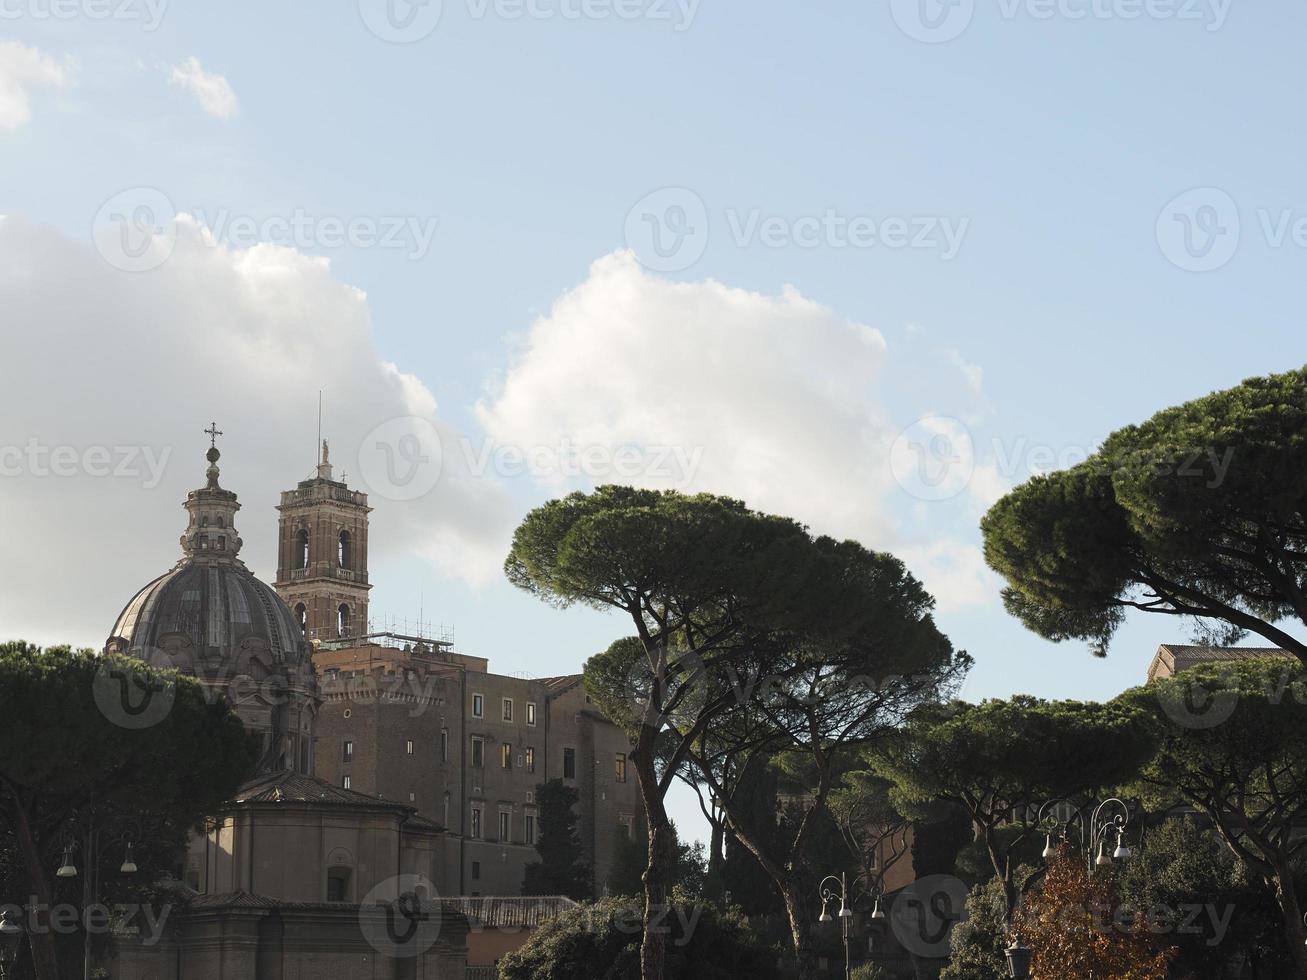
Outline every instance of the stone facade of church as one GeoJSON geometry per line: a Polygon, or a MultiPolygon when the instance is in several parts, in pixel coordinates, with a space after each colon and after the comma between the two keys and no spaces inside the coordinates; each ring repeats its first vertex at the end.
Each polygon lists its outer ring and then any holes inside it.
{"type": "Polygon", "coordinates": [[[368,499],[334,477],[325,446],[316,475],[281,496],[276,587],[263,583],[241,562],[237,495],[219,485],[219,450],[210,446],[205,486],[188,494],[181,560],[130,599],[111,630],[104,650],[180,671],[231,702],[248,729],[261,738],[257,773],[190,844],[170,932],[150,948],[125,938],[108,969],[114,980],[388,978],[463,980],[469,926],[459,904],[477,896],[518,895],[538,829],[533,793],[545,780],[560,778],[578,790],[582,855],[602,893],[619,834],[635,833],[640,806],[625,735],[590,706],[579,675],[532,680],[491,674],[486,659],[456,653],[448,642],[368,633],[368,499]]]}

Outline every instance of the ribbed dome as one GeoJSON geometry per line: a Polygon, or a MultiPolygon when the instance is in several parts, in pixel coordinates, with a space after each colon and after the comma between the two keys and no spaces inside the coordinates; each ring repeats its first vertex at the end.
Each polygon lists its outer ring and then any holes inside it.
{"type": "Polygon", "coordinates": [[[176,668],[188,673],[199,673],[192,664],[176,662],[188,647],[202,663],[221,662],[225,672],[251,674],[251,656],[263,661],[266,667],[283,664],[293,668],[304,662],[306,651],[301,631],[292,612],[271,586],[259,580],[240,563],[189,560],[144,586],[123,610],[110,633],[109,647],[156,663],[165,654],[176,668]]]}
{"type": "MultiPolygon", "coordinates": [[[[210,695],[227,699],[249,730],[262,736],[262,753],[257,765],[260,772],[291,770],[312,773],[312,746],[318,700],[317,685],[307,641],[294,614],[273,588],[256,578],[237,557],[242,543],[234,524],[240,505],[235,494],[219,486],[218,449],[210,445],[206,487],[190,492],[184,505],[190,518],[181,539],[183,557],[175,567],[139,590],[120,613],[105,644],[106,652],[136,657],[158,668],[172,669],[197,678],[210,695]]],[[[211,437],[221,434],[212,426],[211,437]]]]}

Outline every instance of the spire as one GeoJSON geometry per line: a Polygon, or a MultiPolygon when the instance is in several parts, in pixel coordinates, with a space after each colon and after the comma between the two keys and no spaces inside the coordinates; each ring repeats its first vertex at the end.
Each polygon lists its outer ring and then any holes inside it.
{"type": "Polygon", "coordinates": [[[242,542],[234,526],[234,515],[241,508],[235,494],[220,487],[218,461],[222,455],[216,446],[216,438],[224,433],[213,422],[208,429],[203,430],[210,438],[211,445],[205,456],[208,462],[205,487],[190,492],[184,505],[189,515],[188,525],[180,540],[186,558],[214,561],[236,561],[242,542]]]}
{"type": "Polygon", "coordinates": [[[321,460],[317,468],[317,477],[328,481],[333,480],[333,469],[329,460],[329,447],[328,440],[323,439],[321,443],[321,460]]]}

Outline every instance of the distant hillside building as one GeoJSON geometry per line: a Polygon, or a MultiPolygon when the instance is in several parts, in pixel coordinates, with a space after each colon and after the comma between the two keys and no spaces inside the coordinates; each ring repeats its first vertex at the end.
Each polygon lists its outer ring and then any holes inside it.
{"type": "Polygon", "coordinates": [[[1207,663],[1233,662],[1269,658],[1287,658],[1297,661],[1293,655],[1279,648],[1259,647],[1220,647],[1174,644],[1162,644],[1158,649],[1147,671],[1148,682],[1171,677],[1188,668],[1207,663]]]}

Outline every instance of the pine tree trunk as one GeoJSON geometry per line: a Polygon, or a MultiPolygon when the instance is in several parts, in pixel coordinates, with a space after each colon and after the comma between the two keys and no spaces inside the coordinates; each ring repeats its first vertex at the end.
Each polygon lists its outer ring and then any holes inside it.
{"type": "Polygon", "coordinates": [[[810,939],[811,929],[810,925],[811,909],[806,909],[803,898],[793,878],[787,876],[777,882],[780,887],[786,908],[796,960],[798,980],[814,980],[817,976],[817,958],[810,939]]]}
{"type": "MultiPolygon", "coordinates": [[[[26,872],[30,893],[36,899],[36,906],[45,908],[47,916],[51,913],[52,893],[46,870],[42,864],[40,852],[32,833],[28,813],[16,798],[13,802],[14,828],[18,846],[26,872]]],[[[59,980],[57,956],[54,935],[49,928],[38,930],[28,928],[26,934],[31,949],[36,980],[59,980]]]]}
{"type": "Polygon", "coordinates": [[[641,946],[641,980],[664,980],[665,966],[666,935],[662,925],[667,919],[665,913],[668,903],[668,884],[671,848],[671,830],[654,763],[654,741],[657,734],[652,728],[644,728],[632,754],[640,790],[649,823],[648,862],[644,877],[644,929],[641,946]]]}
{"type": "Polygon", "coordinates": [[[1298,975],[1307,978],[1307,930],[1304,926],[1301,908],[1296,895],[1292,867],[1287,864],[1277,864],[1274,881],[1277,902],[1280,908],[1285,929],[1286,941],[1298,975]]]}

